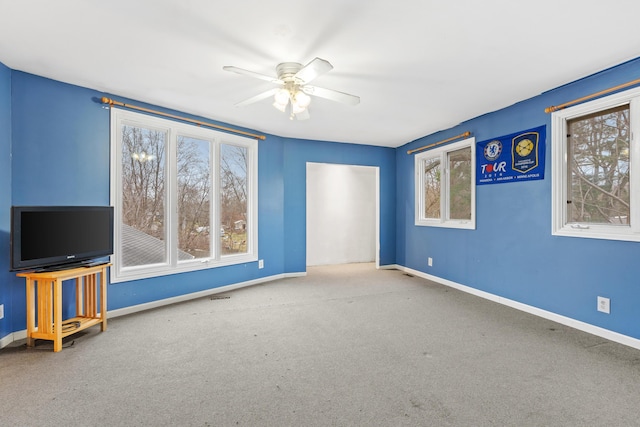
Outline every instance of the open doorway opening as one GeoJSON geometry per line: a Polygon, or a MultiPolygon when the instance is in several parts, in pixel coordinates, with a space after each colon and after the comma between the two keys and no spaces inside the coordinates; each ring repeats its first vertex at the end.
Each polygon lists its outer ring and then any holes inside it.
{"type": "Polygon", "coordinates": [[[306,204],[306,250],[308,266],[372,262],[379,266],[379,167],[316,163],[307,163],[306,204]]]}

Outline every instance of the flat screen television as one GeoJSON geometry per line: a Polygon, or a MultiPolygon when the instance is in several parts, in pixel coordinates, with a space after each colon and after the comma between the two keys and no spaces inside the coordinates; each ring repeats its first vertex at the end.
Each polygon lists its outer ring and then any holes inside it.
{"type": "Polygon", "coordinates": [[[107,206],[12,206],[11,213],[10,245],[11,271],[30,270],[53,270],[73,267],[77,265],[90,264],[113,253],[113,228],[114,216],[113,207],[107,206]]]}

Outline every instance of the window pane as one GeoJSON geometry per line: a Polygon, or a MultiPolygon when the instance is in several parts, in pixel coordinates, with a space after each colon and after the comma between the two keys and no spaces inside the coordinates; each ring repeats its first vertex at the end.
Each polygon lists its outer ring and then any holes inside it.
{"type": "Polygon", "coordinates": [[[471,188],[472,184],[471,167],[471,148],[465,148],[460,150],[454,151],[448,154],[449,172],[449,219],[464,220],[471,220],[471,188]]]}
{"type": "Polygon", "coordinates": [[[571,176],[568,192],[570,198],[567,202],[568,222],[574,222],[600,224],[629,224],[630,202],[629,167],[630,130],[629,125],[629,106],[626,105],[568,121],[568,158],[571,176]]]}
{"type": "Polygon", "coordinates": [[[423,162],[423,168],[424,174],[423,178],[424,192],[424,210],[423,214],[425,219],[440,219],[440,209],[441,182],[440,179],[441,175],[440,164],[441,162],[439,157],[435,157],[433,158],[425,159],[423,162]]]}
{"type": "Polygon", "coordinates": [[[167,253],[165,233],[165,183],[166,179],[165,160],[166,133],[155,130],[131,126],[122,126],[122,133],[122,222],[121,226],[122,260],[124,267],[167,262],[167,253]]]}
{"type": "Polygon", "coordinates": [[[177,200],[178,222],[178,261],[196,258],[207,258],[211,256],[210,221],[211,216],[210,207],[211,180],[210,171],[210,145],[209,141],[180,136],[177,138],[177,200]]]}
{"type": "Polygon", "coordinates": [[[220,149],[220,194],[221,248],[222,255],[242,253],[247,253],[247,194],[248,190],[247,179],[247,148],[231,145],[221,144],[220,149]]]}

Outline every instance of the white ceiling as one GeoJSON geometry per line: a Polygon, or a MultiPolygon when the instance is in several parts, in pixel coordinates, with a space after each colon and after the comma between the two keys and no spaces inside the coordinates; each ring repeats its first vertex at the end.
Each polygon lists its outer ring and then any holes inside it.
{"type": "Polygon", "coordinates": [[[640,56],[640,0],[483,0],[320,0],[60,0],[0,0],[0,62],[11,68],[129,98],[276,135],[308,139],[358,143],[395,147],[477,116],[501,108],[630,59],[640,56]],[[311,120],[290,122],[287,115],[276,110],[268,99],[239,109],[234,104],[273,87],[271,83],[221,70],[226,64],[274,76],[277,63],[290,61],[305,64],[317,56],[330,61],[335,69],[315,80],[312,84],[361,96],[361,104],[351,107],[314,97],[309,109],[311,120]]]}

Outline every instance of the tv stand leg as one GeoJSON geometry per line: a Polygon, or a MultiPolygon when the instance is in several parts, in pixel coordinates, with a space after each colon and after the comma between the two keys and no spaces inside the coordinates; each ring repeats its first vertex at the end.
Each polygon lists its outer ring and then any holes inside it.
{"type": "Polygon", "coordinates": [[[58,352],[62,350],[62,284],[62,280],[55,280],[53,286],[54,284],[54,303],[53,307],[54,311],[54,332],[55,336],[54,341],[54,352],[58,352]]]}
{"type": "Polygon", "coordinates": [[[103,332],[107,330],[107,286],[106,267],[100,271],[100,316],[101,320],[100,327],[101,331],[103,332]]]}
{"type": "Polygon", "coordinates": [[[27,321],[27,338],[26,342],[28,347],[33,347],[35,344],[35,339],[31,336],[35,328],[35,291],[34,293],[35,286],[35,281],[27,277],[26,282],[26,287],[27,321]]]}

